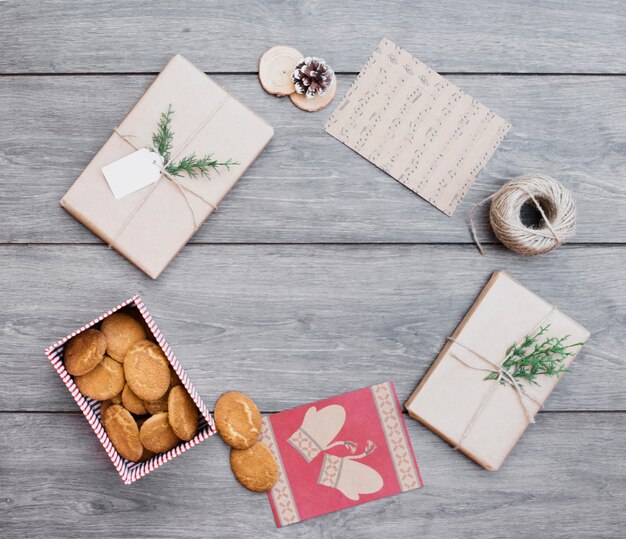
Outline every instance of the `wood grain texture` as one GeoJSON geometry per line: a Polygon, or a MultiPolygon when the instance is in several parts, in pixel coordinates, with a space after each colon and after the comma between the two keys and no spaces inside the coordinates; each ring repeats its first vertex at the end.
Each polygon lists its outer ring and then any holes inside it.
{"type": "Polygon", "coordinates": [[[480,468],[416,422],[408,420],[407,425],[426,487],[277,530],[266,497],[243,490],[230,473],[226,446],[219,438],[211,438],[134,484],[125,487],[81,414],[0,414],[0,432],[11,432],[11,438],[0,437],[0,490],[0,519],[3,537],[214,537],[341,537],[444,537],[448,538],[485,537],[620,537],[626,524],[623,494],[626,488],[623,442],[626,436],[626,414],[542,414],[536,425],[531,426],[501,470],[493,474],[480,468]]]}
{"type": "Polygon", "coordinates": [[[44,348],[136,293],[140,294],[209,408],[223,391],[237,389],[250,393],[264,411],[277,411],[393,378],[401,401],[406,400],[495,269],[504,269],[590,330],[592,338],[545,406],[549,410],[626,410],[626,384],[624,324],[624,303],[626,247],[565,247],[544,257],[529,260],[496,247],[483,258],[471,246],[188,246],[157,281],[151,281],[114,251],[102,246],[1,247],[0,256],[3,262],[0,321],[2,380],[0,387],[0,410],[77,410],[76,405],[42,352],[44,348]]]}
{"type": "MultiPolygon", "coordinates": [[[[450,79],[510,121],[514,127],[451,219],[321,130],[333,106],[314,114],[304,114],[289,103],[264,93],[255,76],[217,76],[215,80],[270,122],[277,131],[274,139],[192,241],[218,243],[265,243],[368,242],[421,243],[471,242],[467,218],[471,206],[497,189],[509,179],[522,173],[543,172],[560,179],[573,193],[578,206],[578,227],[574,242],[626,242],[626,162],[623,157],[626,144],[626,77],[514,77],[454,76],[450,79]]],[[[3,112],[0,135],[0,242],[100,242],[97,238],[60,208],[59,200],[152,80],[152,76],[0,77],[0,108],[3,112]]],[[[479,217],[481,238],[490,240],[485,210],[479,217]]],[[[354,78],[341,75],[339,80],[341,97],[354,78]]]]}
{"type": "MultiPolygon", "coordinates": [[[[0,0],[0,399],[0,537],[8,537],[480,537],[622,537],[625,526],[626,463],[626,378],[624,325],[626,321],[626,160],[626,4],[620,0],[492,0],[420,2],[361,0],[264,0],[127,2],[0,0]],[[140,293],[209,408],[226,389],[250,392],[264,411],[277,411],[393,378],[402,402],[408,397],[493,271],[502,268],[587,327],[592,338],[499,473],[487,473],[412,419],[407,423],[426,488],[277,530],[265,497],[242,490],[229,472],[226,446],[217,438],[207,441],[133,485],[125,487],[43,352],[44,347],[135,293],[140,293]],[[169,58],[179,51],[276,127],[276,138],[159,280],[151,281],[62,210],[57,202],[169,58]],[[309,115],[263,92],[255,76],[259,54],[280,42],[326,58],[339,73],[338,102],[383,35],[400,45],[511,122],[514,127],[453,217],[449,219],[324,132],[322,126],[334,107],[309,115]],[[467,225],[469,208],[515,175],[545,172],[563,181],[573,191],[579,214],[575,243],[538,259],[527,259],[490,245],[484,258],[472,247],[467,225]]],[[[479,225],[481,237],[492,241],[483,210],[479,225]]]]}
{"type": "Polygon", "coordinates": [[[306,54],[324,57],[339,71],[358,71],[378,41],[385,36],[415,54],[439,71],[490,72],[626,72],[626,5],[619,0],[534,1],[530,0],[478,0],[460,5],[456,0],[412,3],[394,0],[381,3],[375,0],[332,1],[240,0],[229,2],[227,10],[220,1],[141,2],[55,1],[42,3],[35,0],[13,0],[0,3],[0,33],[3,37],[3,53],[0,57],[0,72],[156,72],[161,68],[164,57],[180,51],[205,70],[217,72],[256,71],[259,56],[268,48],[277,44],[292,45],[306,54]]]}

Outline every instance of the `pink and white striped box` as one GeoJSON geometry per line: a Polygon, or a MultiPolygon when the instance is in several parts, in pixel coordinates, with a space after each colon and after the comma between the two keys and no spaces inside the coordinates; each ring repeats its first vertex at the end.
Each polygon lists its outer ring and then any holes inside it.
{"type": "Polygon", "coordinates": [[[77,403],[106,451],[125,484],[130,484],[204,440],[212,436],[216,432],[213,418],[180,364],[139,296],[135,295],[114,308],[101,315],[84,326],[45,349],[45,353],[77,403]],[[184,386],[195,403],[201,415],[198,431],[195,437],[188,442],[184,442],[166,453],[159,454],[144,462],[136,463],[128,461],[119,455],[109,439],[100,420],[100,402],[83,396],[78,389],[71,375],[66,371],[63,361],[63,355],[65,344],[68,340],[85,330],[101,322],[113,313],[125,307],[135,305],[184,386]]]}

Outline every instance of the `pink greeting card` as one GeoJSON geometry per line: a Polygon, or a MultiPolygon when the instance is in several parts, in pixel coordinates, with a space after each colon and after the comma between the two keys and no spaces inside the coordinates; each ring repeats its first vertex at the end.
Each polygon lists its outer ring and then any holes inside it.
{"type": "Polygon", "coordinates": [[[279,527],[410,490],[421,488],[423,484],[394,387],[393,382],[385,382],[263,418],[261,440],[271,451],[279,464],[279,479],[268,495],[278,528],[279,527]]]}

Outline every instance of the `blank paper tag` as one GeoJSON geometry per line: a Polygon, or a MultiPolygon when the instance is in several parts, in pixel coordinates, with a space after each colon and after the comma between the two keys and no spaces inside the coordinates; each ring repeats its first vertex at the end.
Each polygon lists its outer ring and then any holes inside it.
{"type": "Polygon", "coordinates": [[[151,184],[155,183],[160,177],[163,164],[163,160],[162,156],[145,148],[143,148],[102,168],[103,173],[116,199],[120,199],[151,184]]]}

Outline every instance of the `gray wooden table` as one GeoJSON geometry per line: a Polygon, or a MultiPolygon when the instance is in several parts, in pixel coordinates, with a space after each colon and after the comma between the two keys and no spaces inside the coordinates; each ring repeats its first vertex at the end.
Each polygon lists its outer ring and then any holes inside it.
{"type": "Polygon", "coordinates": [[[503,537],[623,537],[626,520],[626,377],[624,353],[626,285],[626,5],[621,1],[442,0],[426,2],[333,1],[131,2],[40,2],[0,0],[0,537],[115,536],[503,537]],[[485,472],[413,420],[406,419],[426,488],[277,530],[265,497],[242,490],[230,473],[225,445],[215,437],[129,487],[123,485],[73,400],[43,355],[43,347],[134,293],[140,293],[208,405],[227,389],[249,392],[267,414],[389,379],[395,380],[401,401],[409,395],[488,278],[495,269],[504,269],[589,328],[593,338],[499,473],[485,472]],[[159,281],[151,281],[61,210],[59,199],[170,56],[180,51],[273,125],[277,136],[159,281]],[[514,127],[453,217],[448,218],[321,130],[333,107],[308,115],[262,91],[256,77],[258,55],[274,44],[288,44],[326,59],[337,69],[340,97],[382,36],[389,37],[509,120],[514,127]],[[574,193],[579,209],[579,229],[573,242],[537,260],[520,257],[495,244],[482,214],[480,234],[491,242],[482,258],[472,244],[467,225],[469,208],[512,177],[524,172],[545,172],[562,180],[574,193]]]}

